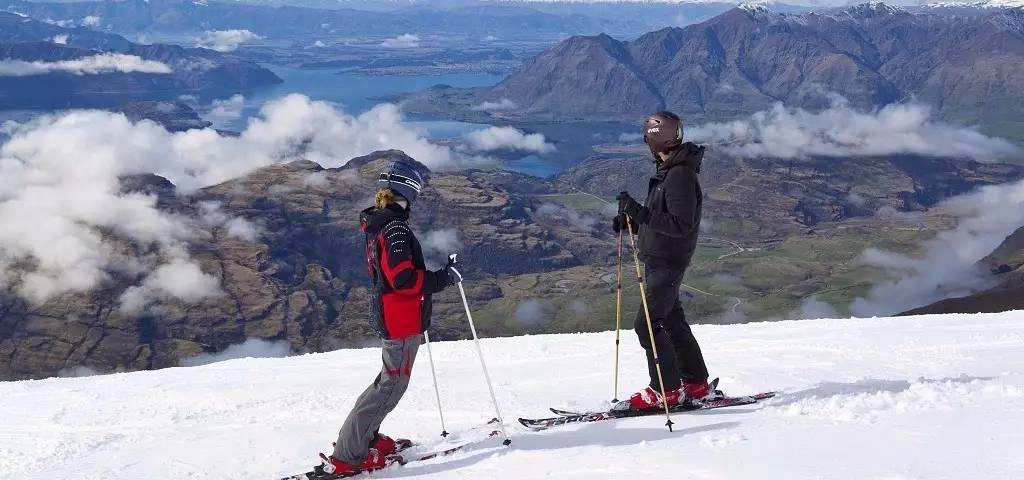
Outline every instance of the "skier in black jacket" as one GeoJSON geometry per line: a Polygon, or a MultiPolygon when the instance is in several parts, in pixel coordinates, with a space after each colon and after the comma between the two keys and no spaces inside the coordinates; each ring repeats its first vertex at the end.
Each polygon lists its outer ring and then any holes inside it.
{"type": "MultiPolygon", "coordinates": [[[[670,407],[684,400],[701,400],[715,393],[709,391],[708,372],[700,347],[687,322],[679,298],[679,289],[697,245],[702,211],[703,195],[698,178],[705,147],[682,141],[682,121],[672,112],[658,112],[644,121],[644,138],[655,158],[656,174],[650,179],[646,206],[641,205],[626,192],[618,194],[619,214],[612,225],[616,232],[626,227],[625,215],[630,218],[639,234],[639,256],[645,268],[644,276],[651,323],[661,366],[667,403],[670,407]]],[[[647,354],[650,382],[647,388],[630,396],[631,407],[642,410],[661,407],[663,402],[645,315],[642,308],[636,316],[635,326],[640,342],[647,354]]]]}
{"type": "Polygon", "coordinates": [[[361,228],[365,234],[367,267],[372,282],[371,325],[382,338],[382,368],[375,380],[359,397],[341,429],[332,455],[324,457],[326,470],[336,474],[349,474],[385,467],[385,457],[396,451],[396,441],[378,431],[386,415],[396,407],[408,386],[417,351],[430,324],[432,296],[460,280],[452,269],[455,259],[450,259],[447,267],[434,271],[426,270],[421,248],[407,222],[412,205],[426,181],[415,167],[405,162],[395,162],[378,178],[375,205],[362,211],[360,215],[361,228]]]}

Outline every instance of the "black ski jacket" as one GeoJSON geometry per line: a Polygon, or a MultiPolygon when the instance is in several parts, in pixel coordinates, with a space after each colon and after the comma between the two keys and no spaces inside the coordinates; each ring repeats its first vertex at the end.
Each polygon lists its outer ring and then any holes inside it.
{"type": "Polygon", "coordinates": [[[670,158],[658,165],[656,175],[650,179],[647,199],[645,205],[648,210],[648,221],[639,227],[639,252],[641,261],[670,267],[687,268],[696,249],[702,212],[703,194],[698,177],[705,148],[688,142],[680,146],[670,158]]]}
{"type": "Polygon", "coordinates": [[[367,266],[372,282],[371,317],[370,324],[383,339],[401,339],[422,333],[430,327],[432,308],[432,295],[446,289],[448,276],[444,270],[432,272],[426,270],[421,247],[407,223],[408,213],[396,204],[383,209],[369,208],[360,213],[360,226],[366,237],[366,252],[367,266]]]}

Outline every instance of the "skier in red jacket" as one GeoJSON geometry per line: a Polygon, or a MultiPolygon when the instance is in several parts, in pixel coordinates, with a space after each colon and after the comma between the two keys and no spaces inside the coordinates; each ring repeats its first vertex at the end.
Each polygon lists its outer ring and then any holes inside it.
{"type": "Polygon", "coordinates": [[[412,205],[425,184],[424,175],[414,165],[398,161],[378,178],[375,205],[361,212],[360,221],[366,240],[365,246],[368,271],[372,282],[371,325],[382,338],[383,367],[373,383],[360,395],[341,429],[332,455],[326,458],[325,470],[333,470],[327,473],[344,474],[377,469],[385,466],[385,457],[396,451],[396,441],[378,432],[384,417],[395,408],[407,389],[416,354],[430,323],[432,302],[431,295],[459,281],[457,274],[452,271],[453,259],[442,269],[435,271],[426,270],[421,247],[407,223],[412,205]]]}

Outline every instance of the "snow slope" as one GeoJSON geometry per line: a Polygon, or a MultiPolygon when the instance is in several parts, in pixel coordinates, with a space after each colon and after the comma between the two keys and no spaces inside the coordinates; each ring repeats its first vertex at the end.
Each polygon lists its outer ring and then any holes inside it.
{"type": "MultiPolygon", "coordinates": [[[[785,394],[763,405],[676,415],[676,431],[669,434],[659,416],[575,426],[539,433],[527,432],[511,421],[512,448],[501,447],[497,442],[449,457],[374,474],[372,478],[559,479],[628,478],[675,479],[892,479],[1024,478],[1024,311],[989,315],[804,321],[727,326],[695,326],[712,370],[732,394],[780,388],[785,394]]],[[[354,398],[376,373],[380,354],[373,348],[277,359],[244,359],[197,367],[92,377],[0,383],[0,479],[274,479],[312,465],[317,452],[327,449],[354,398]]],[[[510,421],[519,416],[547,416],[547,406],[593,408],[611,396],[612,332],[485,340],[483,344],[502,409],[510,421]]],[[[449,431],[466,430],[493,415],[471,342],[435,344],[449,431]]],[[[434,443],[439,431],[426,353],[422,350],[409,394],[384,425],[384,432],[434,443]]],[[[642,386],[645,369],[634,334],[624,331],[622,395],[642,386]]]]}

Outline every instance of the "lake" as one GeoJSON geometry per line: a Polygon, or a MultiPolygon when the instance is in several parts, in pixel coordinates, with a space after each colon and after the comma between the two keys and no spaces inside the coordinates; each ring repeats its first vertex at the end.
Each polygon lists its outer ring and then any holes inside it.
{"type": "MultiPolygon", "coordinates": [[[[472,73],[412,76],[371,76],[339,72],[333,69],[304,69],[273,65],[263,65],[285,81],[281,84],[240,93],[246,96],[240,117],[220,120],[208,117],[219,128],[230,130],[242,130],[249,119],[258,114],[261,107],[267,102],[291,93],[300,93],[313,99],[329,102],[346,113],[356,115],[371,109],[385,98],[421,90],[440,84],[463,88],[484,87],[496,84],[505,77],[499,75],[472,73]]],[[[545,134],[549,141],[556,144],[558,151],[550,154],[528,154],[516,155],[512,152],[504,152],[499,155],[503,160],[502,168],[539,177],[554,175],[580,162],[592,153],[592,144],[614,142],[625,129],[621,124],[593,123],[589,124],[541,124],[522,127],[530,133],[537,132],[545,134]]],[[[427,138],[440,141],[460,138],[469,132],[489,127],[491,125],[447,120],[409,120],[408,123],[421,129],[427,138]]],[[[200,99],[205,111],[209,111],[213,98],[200,99]]]]}
{"type": "MultiPolygon", "coordinates": [[[[251,118],[259,114],[261,107],[267,102],[292,93],[303,94],[313,99],[328,102],[348,114],[357,115],[380,103],[382,98],[418,91],[440,84],[463,88],[484,87],[496,84],[504,78],[500,75],[473,73],[458,73],[439,75],[401,76],[370,76],[339,72],[334,69],[303,69],[273,65],[263,65],[283,79],[283,83],[267,87],[242,91],[207,92],[182,98],[219,129],[238,131],[244,129],[251,118]],[[244,96],[239,115],[210,116],[215,101],[231,98],[235,93],[244,96]]],[[[503,161],[501,168],[540,177],[551,176],[577,164],[593,154],[592,144],[615,142],[621,133],[633,130],[632,126],[610,123],[570,124],[548,123],[518,127],[530,133],[537,132],[544,134],[548,141],[556,145],[558,151],[547,154],[501,152],[497,154],[503,161]]],[[[471,132],[491,125],[439,119],[408,120],[409,124],[421,130],[428,139],[438,141],[458,139],[471,132]]],[[[138,100],[172,100],[180,97],[168,92],[140,98],[101,97],[76,99],[75,108],[102,108],[138,100]]],[[[0,126],[7,120],[22,122],[56,109],[0,111],[0,126]]],[[[4,141],[4,132],[0,127],[0,141],[4,141]]]]}
{"type": "MultiPolygon", "coordinates": [[[[418,91],[439,84],[465,88],[491,86],[502,80],[504,76],[487,74],[455,74],[412,76],[370,76],[339,72],[333,69],[304,69],[272,65],[263,65],[283,79],[284,83],[241,93],[246,97],[241,118],[221,120],[212,119],[218,128],[237,130],[244,128],[248,119],[257,114],[262,105],[271,100],[293,93],[300,93],[313,99],[331,103],[344,112],[355,115],[365,112],[381,102],[380,98],[418,91]]],[[[425,129],[429,138],[438,139],[460,136],[470,131],[488,127],[485,125],[441,120],[436,122],[432,121],[412,122],[425,129]]]]}

